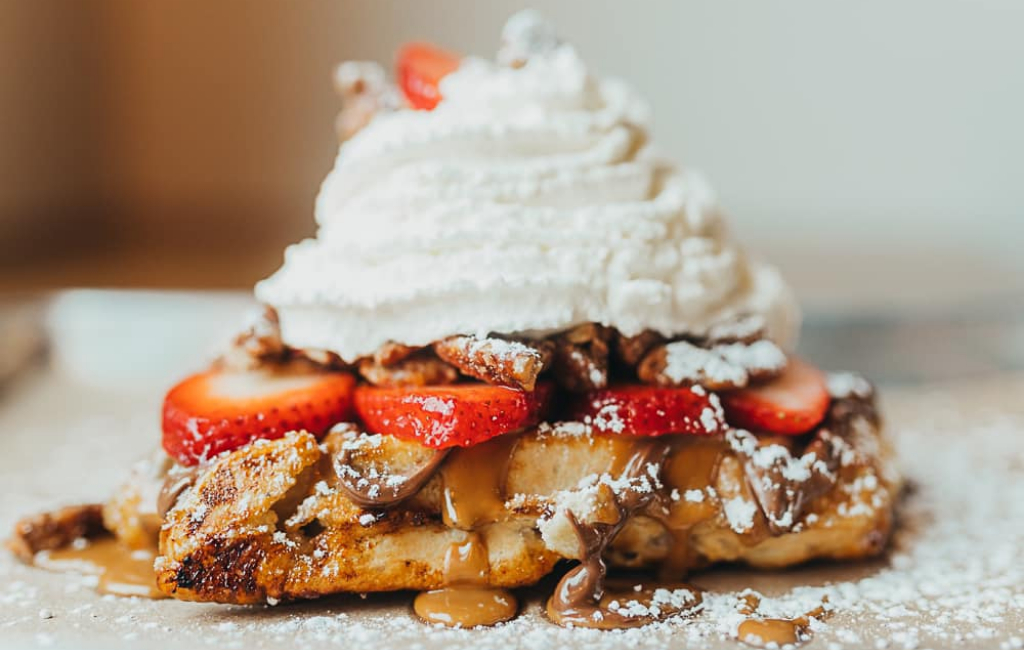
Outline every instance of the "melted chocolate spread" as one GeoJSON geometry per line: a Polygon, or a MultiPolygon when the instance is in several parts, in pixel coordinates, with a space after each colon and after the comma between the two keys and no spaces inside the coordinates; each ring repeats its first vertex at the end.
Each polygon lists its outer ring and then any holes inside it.
{"type": "MultiPolygon", "coordinates": [[[[597,522],[588,524],[581,523],[571,512],[567,514],[580,544],[581,563],[562,577],[547,605],[548,615],[558,623],[584,627],[613,628],[636,627],[680,612],[667,607],[658,610],[665,616],[627,614],[609,608],[603,601],[606,594],[606,580],[607,568],[603,555],[609,544],[622,529],[633,515],[651,503],[657,496],[656,491],[644,491],[628,488],[615,495],[615,504],[619,515],[617,521],[611,524],[597,522]]],[[[661,468],[670,450],[670,443],[662,440],[646,440],[636,445],[621,477],[629,480],[635,479],[646,473],[651,465],[661,468]]],[[[636,595],[630,594],[626,599],[637,599],[636,595]]],[[[700,602],[697,596],[690,607],[700,602]]]]}
{"type": "Polygon", "coordinates": [[[431,457],[400,482],[389,484],[384,476],[372,477],[361,475],[350,463],[350,450],[343,448],[335,457],[333,461],[335,473],[338,479],[338,486],[354,504],[366,508],[385,508],[394,506],[414,495],[432,478],[446,458],[451,450],[445,449],[436,450],[431,457]]]}

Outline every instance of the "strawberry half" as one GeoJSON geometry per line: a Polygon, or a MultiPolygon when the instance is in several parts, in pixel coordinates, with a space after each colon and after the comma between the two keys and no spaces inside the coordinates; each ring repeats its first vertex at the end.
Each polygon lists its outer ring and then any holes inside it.
{"type": "Polygon", "coordinates": [[[306,430],[318,436],[324,434],[333,424],[351,418],[355,378],[350,374],[328,371],[300,362],[285,365],[243,371],[211,370],[188,377],[169,391],[163,405],[163,446],[166,452],[183,464],[192,465],[226,451],[234,450],[256,439],[275,439],[292,430],[306,430]]]}
{"type": "Polygon", "coordinates": [[[506,433],[536,424],[544,413],[552,391],[550,384],[542,383],[532,392],[506,387],[481,384],[458,384],[445,386],[406,388],[381,388],[360,385],[355,391],[355,410],[369,431],[388,434],[416,441],[430,448],[468,447],[506,433]]]}
{"type": "Polygon", "coordinates": [[[795,435],[805,433],[813,429],[824,419],[831,402],[825,375],[815,367],[795,358],[791,358],[781,375],[766,384],[719,393],[727,420],[732,425],[756,431],[795,435]]]}
{"type": "Polygon", "coordinates": [[[708,392],[700,388],[676,388],[631,384],[614,386],[586,394],[572,404],[569,415],[571,419],[587,422],[598,431],[633,436],[658,436],[668,434],[710,434],[721,430],[724,424],[722,413],[708,392]]]}
{"type": "Polygon", "coordinates": [[[410,104],[414,109],[429,110],[434,108],[441,99],[439,84],[442,78],[458,68],[460,61],[458,56],[426,43],[412,43],[404,46],[397,55],[396,68],[397,83],[410,104]]]}

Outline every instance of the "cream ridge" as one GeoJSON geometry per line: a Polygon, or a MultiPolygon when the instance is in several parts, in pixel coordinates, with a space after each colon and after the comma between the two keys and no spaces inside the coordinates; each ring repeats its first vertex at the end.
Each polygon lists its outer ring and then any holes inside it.
{"type": "Polygon", "coordinates": [[[774,269],[749,258],[730,237],[711,190],[699,174],[682,170],[657,154],[649,139],[647,104],[621,81],[593,76],[573,47],[557,40],[533,12],[523,12],[509,20],[497,62],[470,57],[441,82],[442,101],[431,111],[404,109],[379,113],[341,148],[316,201],[317,237],[288,247],[282,269],[256,286],[256,298],[278,310],[284,342],[291,347],[332,351],[348,362],[369,354],[390,340],[417,347],[454,334],[498,333],[542,336],[590,321],[614,327],[629,336],[649,328],[667,335],[694,334],[741,314],[761,314],[772,339],[787,347],[795,343],[800,316],[793,294],[774,269]]]}

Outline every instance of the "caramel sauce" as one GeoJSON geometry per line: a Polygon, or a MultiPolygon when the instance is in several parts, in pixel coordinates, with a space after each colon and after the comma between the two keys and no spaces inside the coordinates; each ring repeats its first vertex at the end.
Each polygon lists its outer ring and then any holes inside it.
{"type": "Polygon", "coordinates": [[[415,598],[413,607],[416,614],[426,622],[443,624],[449,626],[471,627],[492,625],[513,619],[518,610],[518,601],[508,590],[484,587],[460,586],[422,592],[415,598]]]}
{"type": "Polygon", "coordinates": [[[737,633],[738,639],[745,644],[755,647],[767,647],[772,644],[777,647],[807,642],[811,637],[808,627],[809,621],[803,617],[798,619],[749,619],[744,621],[739,625],[737,633]]]}
{"type": "MultiPolygon", "coordinates": [[[[760,648],[792,646],[809,642],[812,637],[810,623],[812,619],[822,620],[827,614],[824,606],[825,600],[822,605],[799,617],[791,619],[777,618],[750,618],[740,623],[737,629],[737,639],[747,645],[760,648]]],[[[740,611],[747,615],[754,615],[760,604],[760,598],[753,594],[746,594],[740,598],[745,602],[740,611]]]]}
{"type": "Polygon", "coordinates": [[[696,561],[689,539],[690,531],[694,526],[715,516],[718,510],[715,500],[706,489],[715,485],[722,456],[726,450],[725,444],[718,438],[691,437],[677,443],[675,449],[663,466],[663,482],[672,490],[677,490],[680,498],[676,501],[664,500],[665,513],[661,520],[673,538],[673,545],[659,570],[660,578],[667,580],[679,580],[696,561]],[[700,497],[686,497],[688,493],[699,492],[700,497]]]}
{"type": "Polygon", "coordinates": [[[479,533],[471,532],[463,542],[452,543],[447,549],[444,562],[445,587],[420,593],[414,600],[414,612],[426,622],[462,627],[488,626],[512,619],[518,611],[518,600],[509,590],[487,587],[490,570],[490,562],[487,548],[479,533]]]}
{"type": "Polygon", "coordinates": [[[471,447],[454,449],[440,471],[443,488],[442,516],[447,526],[464,530],[473,530],[480,526],[502,520],[506,516],[505,499],[505,487],[510,461],[520,436],[516,434],[505,434],[471,447]]]}
{"type": "Polygon", "coordinates": [[[154,567],[155,549],[137,550],[128,549],[111,536],[101,536],[87,541],[84,545],[74,544],[50,551],[38,553],[33,562],[35,566],[51,571],[62,572],[74,571],[98,576],[97,591],[104,594],[160,599],[168,597],[157,589],[154,567]]]}

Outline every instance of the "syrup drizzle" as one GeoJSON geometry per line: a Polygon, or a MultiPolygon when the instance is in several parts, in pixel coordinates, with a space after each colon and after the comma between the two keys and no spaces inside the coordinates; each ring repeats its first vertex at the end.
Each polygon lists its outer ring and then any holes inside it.
{"type": "Polygon", "coordinates": [[[447,550],[444,563],[444,588],[419,593],[414,602],[414,612],[425,621],[452,626],[471,627],[494,624],[512,619],[518,611],[518,600],[509,590],[490,587],[490,559],[485,540],[479,529],[506,517],[505,488],[509,464],[521,434],[501,435],[473,447],[456,449],[439,469],[442,485],[442,516],[446,526],[469,532],[464,541],[451,544],[447,550]]]}
{"type": "Polygon", "coordinates": [[[99,576],[96,591],[102,594],[159,599],[168,597],[157,588],[153,565],[157,549],[128,549],[111,536],[105,535],[89,539],[81,539],[70,545],[58,549],[37,553],[33,561],[34,566],[57,572],[77,572],[99,576]]]}
{"type": "Polygon", "coordinates": [[[829,613],[825,608],[826,600],[818,607],[801,616],[792,619],[782,618],[768,618],[756,617],[756,612],[760,604],[760,598],[753,594],[747,594],[742,598],[744,602],[741,613],[752,617],[741,622],[737,629],[737,639],[744,644],[761,648],[778,648],[803,644],[809,642],[813,636],[810,628],[812,620],[823,620],[829,613]]]}

